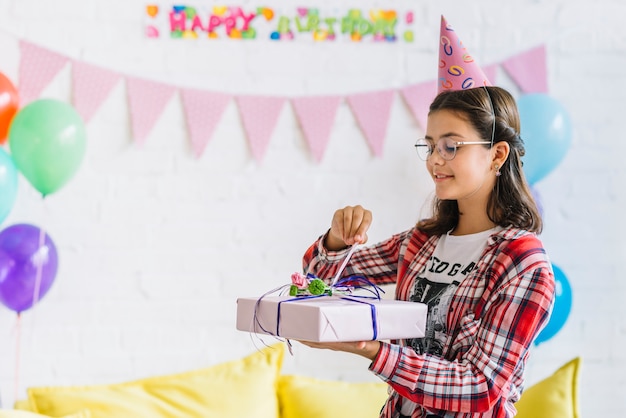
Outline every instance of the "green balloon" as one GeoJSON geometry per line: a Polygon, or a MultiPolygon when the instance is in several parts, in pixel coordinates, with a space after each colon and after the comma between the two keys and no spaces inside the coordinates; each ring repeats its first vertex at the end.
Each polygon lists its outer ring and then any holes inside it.
{"type": "Polygon", "coordinates": [[[42,99],[32,102],[17,112],[11,123],[8,136],[11,153],[16,166],[24,176],[44,197],[56,191],[66,184],[73,176],[79,167],[86,151],[86,132],[84,124],[80,116],[72,106],[64,102],[52,99],[42,99]]]}

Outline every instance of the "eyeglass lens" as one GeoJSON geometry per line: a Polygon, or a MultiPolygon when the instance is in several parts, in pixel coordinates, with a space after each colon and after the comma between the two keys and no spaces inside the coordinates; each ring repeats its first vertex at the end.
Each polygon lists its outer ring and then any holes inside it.
{"type": "Polygon", "coordinates": [[[451,138],[442,138],[435,144],[423,138],[417,141],[415,145],[418,155],[421,159],[425,161],[431,156],[434,151],[435,146],[439,154],[443,159],[448,160],[452,160],[456,153],[457,147],[456,142],[451,138]]]}

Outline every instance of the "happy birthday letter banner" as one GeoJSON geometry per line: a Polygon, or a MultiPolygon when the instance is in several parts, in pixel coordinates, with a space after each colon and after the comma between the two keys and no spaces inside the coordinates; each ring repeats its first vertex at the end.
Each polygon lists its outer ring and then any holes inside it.
{"type": "Polygon", "coordinates": [[[335,42],[344,40],[350,42],[414,42],[414,12],[391,9],[366,9],[348,8],[288,7],[276,8],[233,5],[227,6],[206,6],[176,3],[168,6],[150,4],[145,7],[144,30],[145,36],[151,39],[212,40],[259,40],[291,42],[296,41],[335,42]]]}
{"type": "MultiPolygon", "coordinates": [[[[253,156],[258,162],[262,161],[278,119],[286,101],[290,102],[314,160],[321,161],[330,138],[338,106],[344,101],[348,104],[361,131],[374,156],[382,156],[394,96],[396,92],[402,96],[411,113],[422,128],[426,129],[426,118],[429,105],[436,94],[438,80],[432,80],[406,86],[397,90],[361,92],[346,95],[285,97],[279,96],[232,95],[221,92],[183,88],[134,76],[126,75],[104,68],[75,60],[58,53],[25,41],[20,41],[19,88],[22,106],[38,98],[45,88],[68,63],[72,66],[72,102],[79,114],[88,122],[121,79],[125,82],[133,140],[140,145],[145,143],[167,104],[175,96],[180,97],[191,144],[197,158],[201,157],[219,122],[227,105],[233,98],[239,110],[242,123],[253,156]]],[[[546,48],[542,45],[528,51],[523,52],[484,69],[491,82],[496,85],[497,68],[502,68],[524,93],[547,93],[546,48]]]]}

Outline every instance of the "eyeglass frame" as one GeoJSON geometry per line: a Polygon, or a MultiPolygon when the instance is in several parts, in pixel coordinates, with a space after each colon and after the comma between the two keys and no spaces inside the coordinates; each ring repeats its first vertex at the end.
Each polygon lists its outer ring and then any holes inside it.
{"type": "MultiPolygon", "coordinates": [[[[439,154],[444,160],[449,161],[453,160],[456,156],[459,146],[470,145],[483,145],[492,144],[492,141],[453,141],[455,145],[453,154],[451,158],[446,158],[441,152],[439,147],[434,143],[431,145],[427,143],[425,144],[418,144],[418,142],[423,141],[429,142],[426,138],[419,138],[416,142],[414,146],[418,155],[423,161],[427,161],[433,155],[435,147],[439,154]],[[418,147],[424,147],[428,147],[428,156],[424,159],[420,154],[418,147]]],[[[445,138],[441,138],[437,141],[437,145],[441,140],[445,138]]]]}
{"type": "MultiPolygon", "coordinates": [[[[446,159],[437,146],[437,151],[442,158],[447,161],[453,160],[456,156],[457,150],[459,146],[468,145],[484,145],[489,144],[493,147],[495,135],[496,125],[496,120],[495,109],[491,95],[486,85],[482,86],[486,94],[490,104],[490,107],[493,119],[491,138],[491,141],[455,141],[455,147],[453,155],[451,159],[446,159]]],[[[419,138],[414,145],[419,158],[426,162],[432,156],[435,146],[430,147],[430,152],[426,159],[422,158],[418,150],[419,146],[417,142],[422,141],[420,140],[429,141],[425,138],[419,138]]],[[[429,146],[427,144],[423,146],[429,146]]],[[[440,138],[438,142],[442,139],[440,138]]]]}

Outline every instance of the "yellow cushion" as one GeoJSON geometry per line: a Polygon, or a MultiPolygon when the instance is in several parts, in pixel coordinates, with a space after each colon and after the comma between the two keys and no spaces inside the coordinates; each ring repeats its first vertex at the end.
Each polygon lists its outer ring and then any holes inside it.
{"type": "Polygon", "coordinates": [[[281,413],[281,418],[343,418],[347,417],[372,418],[378,418],[380,410],[387,399],[387,384],[375,382],[354,383],[335,381],[329,381],[294,375],[278,377],[278,391],[281,413]]]}
{"type": "Polygon", "coordinates": [[[578,357],[568,362],[547,378],[530,387],[524,391],[521,398],[515,405],[518,411],[516,418],[579,418],[578,401],[578,375],[581,359],[578,357]]]}
{"type": "Polygon", "coordinates": [[[188,418],[199,417],[239,418],[243,417],[278,418],[277,381],[284,354],[284,345],[280,343],[256,352],[242,359],[231,361],[207,368],[179,374],[150,378],[118,384],[84,386],[28,388],[27,392],[31,409],[35,412],[58,417],[88,408],[92,418],[131,417],[188,418]]]}
{"type": "Polygon", "coordinates": [[[30,407],[30,404],[28,400],[27,399],[23,399],[21,400],[16,400],[14,404],[14,409],[19,410],[28,411],[32,411],[30,407]]]}
{"type": "MultiPolygon", "coordinates": [[[[16,410],[0,410],[0,418],[49,418],[48,416],[26,411],[16,410]]],[[[75,414],[67,415],[61,418],[91,418],[89,411],[81,411],[75,414]]]]}

